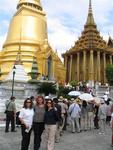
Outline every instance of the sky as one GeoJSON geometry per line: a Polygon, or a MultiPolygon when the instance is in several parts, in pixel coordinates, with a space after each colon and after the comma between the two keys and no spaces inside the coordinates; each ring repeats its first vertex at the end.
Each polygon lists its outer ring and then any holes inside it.
{"type": "MultiPolygon", "coordinates": [[[[84,25],[86,22],[88,11],[89,0],[40,0],[42,4],[43,8],[47,15],[48,36],[49,42],[53,49],[57,51],[59,55],[60,55],[73,46],[75,41],[80,37],[82,30],[83,32],[84,25]]],[[[113,0],[92,0],[92,3],[94,18],[101,35],[107,42],[109,35],[113,38],[113,0]]],[[[7,33],[10,21],[12,17],[16,11],[16,7],[19,0],[0,0],[0,49],[1,49],[7,35],[7,33]]]]}

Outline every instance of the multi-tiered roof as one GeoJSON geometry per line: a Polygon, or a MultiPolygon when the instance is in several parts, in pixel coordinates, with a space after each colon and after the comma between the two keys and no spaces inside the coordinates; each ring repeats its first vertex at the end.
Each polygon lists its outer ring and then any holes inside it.
{"type": "Polygon", "coordinates": [[[104,41],[102,36],[100,36],[100,34],[98,30],[97,31],[97,26],[94,20],[93,14],[92,11],[92,7],[91,0],[89,0],[89,7],[87,20],[85,26],[84,24],[84,29],[82,33],[80,38],[76,41],[74,47],[72,47],[68,52],[67,50],[66,54],[70,53],[68,54],[73,53],[79,51],[81,51],[85,49],[86,50],[96,49],[96,50],[100,49],[98,50],[104,50],[108,48],[106,47],[108,47],[106,42],[104,41]]]}

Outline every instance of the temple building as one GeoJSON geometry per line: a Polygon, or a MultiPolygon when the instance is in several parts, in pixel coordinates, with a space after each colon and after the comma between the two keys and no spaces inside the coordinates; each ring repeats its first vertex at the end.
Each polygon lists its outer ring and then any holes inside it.
{"type": "Polygon", "coordinates": [[[94,20],[93,14],[92,11],[92,5],[91,0],[89,0],[89,7],[87,20],[80,38],[76,41],[73,47],[72,47],[61,56],[63,56],[66,70],[66,82],[69,82],[75,80],[79,82],[79,81],[90,82],[100,82],[103,84],[107,82],[106,77],[106,66],[109,64],[113,64],[113,41],[110,37],[108,43],[106,41],[105,42],[97,29],[97,26],[94,20]]]}
{"type": "Polygon", "coordinates": [[[36,57],[38,68],[39,73],[39,77],[44,76],[48,78],[50,80],[64,81],[65,79],[65,69],[63,64],[58,56],[58,54],[53,50],[48,42],[47,23],[46,19],[46,15],[41,5],[40,0],[20,0],[17,6],[17,10],[12,19],[11,20],[6,40],[0,53],[0,62],[1,76],[1,80],[5,80],[6,77],[13,67],[14,64],[19,50],[21,54],[21,60],[25,70],[28,75],[31,71],[34,57],[36,57]]]}

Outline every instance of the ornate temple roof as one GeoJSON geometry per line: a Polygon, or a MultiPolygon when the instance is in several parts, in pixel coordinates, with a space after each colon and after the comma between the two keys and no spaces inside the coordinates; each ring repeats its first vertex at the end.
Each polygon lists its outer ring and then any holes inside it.
{"type": "Polygon", "coordinates": [[[84,24],[84,29],[82,33],[80,38],[76,41],[74,46],[68,51],[64,54],[62,55],[73,53],[79,51],[86,50],[97,49],[95,50],[99,49],[102,50],[106,50],[108,46],[107,45],[106,41],[103,40],[103,37],[101,37],[99,31],[97,30],[97,26],[94,20],[93,14],[92,11],[92,7],[91,0],[89,0],[89,7],[87,20],[85,26],[84,24]]]}
{"type": "Polygon", "coordinates": [[[20,0],[18,4],[17,8],[21,7],[23,5],[28,5],[29,7],[29,4],[32,4],[32,6],[41,8],[42,10],[42,7],[40,1],[41,0],[20,0]]]}
{"type": "Polygon", "coordinates": [[[110,35],[108,41],[108,46],[111,48],[113,48],[113,40],[110,35]]]}
{"type": "Polygon", "coordinates": [[[38,75],[40,75],[39,71],[38,70],[38,65],[36,56],[33,57],[32,69],[31,67],[31,72],[27,73],[31,76],[31,78],[30,82],[34,83],[38,82],[37,77],[38,79],[38,75]]]}

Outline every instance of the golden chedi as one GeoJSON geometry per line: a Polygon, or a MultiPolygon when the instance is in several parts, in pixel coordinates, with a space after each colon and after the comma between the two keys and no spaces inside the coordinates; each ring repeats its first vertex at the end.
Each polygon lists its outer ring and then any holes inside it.
{"type": "Polygon", "coordinates": [[[37,58],[37,62],[40,75],[48,76],[49,80],[54,78],[59,81],[63,81],[64,79],[65,74],[65,70],[63,65],[57,54],[55,53],[48,43],[47,28],[46,14],[43,10],[41,5],[40,0],[20,0],[17,6],[17,10],[12,19],[10,23],[9,29],[6,40],[3,46],[3,49],[0,55],[1,60],[0,63],[2,75],[1,78],[3,81],[12,68],[16,59],[18,51],[22,52],[21,53],[21,60],[27,73],[31,72],[32,65],[34,56],[37,58]]]}

